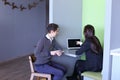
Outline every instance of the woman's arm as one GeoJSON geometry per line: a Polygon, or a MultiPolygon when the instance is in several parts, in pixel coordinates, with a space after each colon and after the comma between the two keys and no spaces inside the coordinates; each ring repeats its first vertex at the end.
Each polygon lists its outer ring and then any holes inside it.
{"type": "Polygon", "coordinates": [[[89,40],[85,40],[85,42],[81,45],[80,49],[76,51],[76,55],[80,55],[90,49],[90,41],[89,40]]]}

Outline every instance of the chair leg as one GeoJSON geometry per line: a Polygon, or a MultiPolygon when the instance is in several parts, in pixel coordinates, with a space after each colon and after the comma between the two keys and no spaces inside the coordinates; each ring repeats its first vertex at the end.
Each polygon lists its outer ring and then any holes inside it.
{"type": "Polygon", "coordinates": [[[37,77],[37,79],[35,80],[48,80],[46,78],[42,77],[37,77]]]}
{"type": "Polygon", "coordinates": [[[51,80],[51,76],[47,76],[49,77],[45,80],[51,80]]]}
{"type": "Polygon", "coordinates": [[[31,74],[30,80],[33,80],[34,75],[31,74]]]}
{"type": "Polygon", "coordinates": [[[39,78],[38,76],[36,80],[40,80],[40,76],[39,78]]]}
{"type": "Polygon", "coordinates": [[[42,76],[41,80],[47,80],[47,78],[43,78],[42,76]]]}

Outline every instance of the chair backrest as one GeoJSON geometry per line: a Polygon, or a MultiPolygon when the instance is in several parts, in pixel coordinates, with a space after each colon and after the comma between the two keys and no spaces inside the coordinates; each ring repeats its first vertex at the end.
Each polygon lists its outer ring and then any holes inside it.
{"type": "Polygon", "coordinates": [[[30,55],[29,58],[30,68],[32,73],[33,72],[34,73],[35,72],[33,63],[34,63],[36,59],[34,55],[30,55]]]}

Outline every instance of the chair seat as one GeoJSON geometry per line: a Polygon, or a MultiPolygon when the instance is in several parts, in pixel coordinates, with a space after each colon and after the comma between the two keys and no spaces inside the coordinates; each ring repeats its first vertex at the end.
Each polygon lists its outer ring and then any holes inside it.
{"type": "Polygon", "coordinates": [[[84,72],[81,74],[82,76],[91,78],[95,80],[102,80],[102,77],[101,72],[95,72],[88,71],[84,72]]]}

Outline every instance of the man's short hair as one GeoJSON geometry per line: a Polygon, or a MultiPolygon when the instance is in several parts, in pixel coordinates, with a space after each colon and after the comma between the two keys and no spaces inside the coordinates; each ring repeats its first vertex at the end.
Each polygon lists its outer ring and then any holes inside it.
{"type": "Polygon", "coordinates": [[[54,23],[50,23],[49,25],[48,23],[47,31],[49,32],[53,30],[54,31],[55,31],[60,27],[58,25],[54,23]]]}

